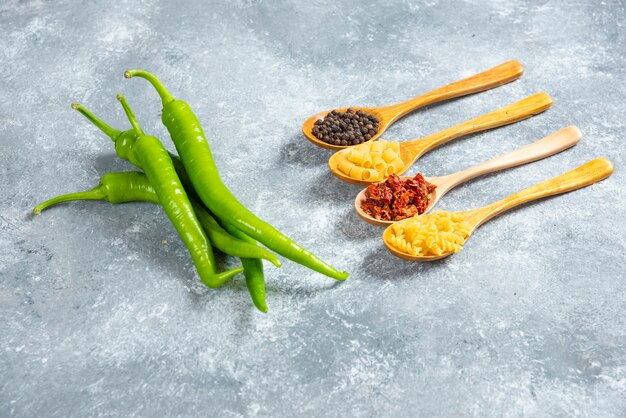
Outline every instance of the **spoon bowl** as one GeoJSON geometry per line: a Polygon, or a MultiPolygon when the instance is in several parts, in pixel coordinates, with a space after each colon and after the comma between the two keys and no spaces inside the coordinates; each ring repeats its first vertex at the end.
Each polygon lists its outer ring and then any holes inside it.
{"type": "MultiPolygon", "coordinates": [[[[473,133],[513,123],[531,117],[548,109],[552,104],[552,98],[546,93],[542,92],[530,96],[515,103],[497,110],[420,139],[399,143],[400,158],[403,162],[403,167],[396,174],[400,175],[407,171],[415,161],[427,152],[454,139],[473,133]]],[[[334,153],[330,158],[328,164],[333,175],[342,180],[353,184],[366,185],[374,181],[356,179],[345,174],[339,169],[339,163],[348,153],[350,149],[343,149],[334,153]]]]}
{"type": "Polygon", "coordinates": [[[375,135],[369,140],[364,142],[372,141],[380,137],[380,135],[392,124],[387,108],[345,107],[347,108],[341,108],[331,109],[315,114],[304,121],[302,128],[303,132],[307,139],[317,146],[328,149],[339,150],[351,147],[350,145],[345,146],[330,144],[320,140],[312,134],[312,130],[317,120],[322,120],[329,113],[333,110],[341,112],[345,112],[349,109],[353,109],[355,112],[361,110],[366,113],[375,116],[379,121],[379,128],[375,135]]]}
{"type": "MultiPolygon", "coordinates": [[[[467,224],[469,231],[466,241],[479,226],[496,216],[510,209],[537,199],[564,193],[582,188],[605,179],[613,173],[613,165],[608,159],[598,158],[566,173],[530,187],[501,200],[481,208],[455,213],[467,224]]],[[[432,261],[446,257],[454,253],[449,252],[434,256],[415,256],[399,250],[390,243],[390,239],[394,225],[390,225],[385,230],[382,237],[386,246],[391,253],[406,260],[417,261],[432,261]]],[[[397,222],[409,222],[411,218],[397,222]]]]}
{"type": "MultiPolygon", "coordinates": [[[[482,175],[533,162],[568,149],[578,143],[582,137],[581,131],[575,126],[568,126],[544,138],[488,161],[446,176],[436,177],[423,177],[426,181],[438,187],[430,194],[429,204],[423,213],[428,213],[448,191],[460,184],[482,175]]],[[[379,226],[386,226],[399,221],[378,220],[367,213],[361,208],[367,199],[366,195],[367,187],[357,194],[354,204],[357,214],[368,223],[379,226]]],[[[401,176],[401,180],[407,180],[412,176],[401,176]]]]}
{"type": "Polygon", "coordinates": [[[421,261],[426,262],[439,260],[447,257],[453,253],[445,253],[441,255],[423,256],[414,256],[410,254],[405,253],[397,249],[388,243],[390,240],[391,232],[392,234],[391,228],[387,228],[383,233],[383,240],[389,252],[398,257],[404,259],[408,261],[421,261]]]}
{"type": "MultiPolygon", "coordinates": [[[[354,204],[355,210],[359,216],[365,221],[373,225],[380,226],[387,226],[402,220],[393,221],[389,220],[380,220],[373,217],[363,210],[362,207],[367,199],[366,195],[367,187],[359,192],[355,198],[354,204]]],[[[436,204],[440,199],[450,188],[442,191],[446,184],[441,181],[445,177],[423,177],[428,182],[438,187],[430,193],[428,205],[423,213],[424,214],[428,213],[436,204]]],[[[412,176],[400,176],[401,180],[406,180],[412,178],[412,176]]]]}
{"type": "MultiPolygon", "coordinates": [[[[385,130],[396,121],[410,112],[427,105],[487,90],[515,80],[523,75],[524,69],[522,64],[517,61],[509,61],[475,75],[447,85],[407,101],[389,106],[381,107],[365,107],[353,106],[349,108],[356,110],[361,110],[376,117],[379,121],[379,128],[375,135],[368,141],[372,141],[380,137],[385,130]]],[[[341,146],[327,143],[316,138],[311,132],[316,121],[322,119],[332,110],[345,112],[348,107],[343,107],[320,112],[305,120],[302,126],[302,130],[305,137],[314,144],[324,148],[337,150],[347,148],[354,145],[341,146]]]]}

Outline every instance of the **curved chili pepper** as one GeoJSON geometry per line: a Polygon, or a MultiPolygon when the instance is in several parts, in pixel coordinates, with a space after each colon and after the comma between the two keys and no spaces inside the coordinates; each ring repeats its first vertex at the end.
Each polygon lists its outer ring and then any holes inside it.
{"type": "Polygon", "coordinates": [[[175,99],[155,76],[143,70],[132,70],[124,72],[127,79],[136,76],[145,79],[152,84],[161,98],[163,106],[162,121],[168,130],[196,192],[210,211],[219,218],[235,227],[266,246],[289,259],[335,279],[344,280],[348,277],[348,273],[339,271],[274,228],[254,215],[239,202],[222,182],[200,123],[188,104],[180,100],[175,99]]]}
{"type": "Polygon", "coordinates": [[[152,186],[143,173],[133,171],[121,173],[108,173],[103,175],[98,185],[90,190],[61,195],[50,199],[36,206],[33,210],[34,215],[39,215],[43,210],[61,203],[80,200],[96,200],[107,201],[111,203],[124,203],[134,201],[143,201],[160,204],[158,197],[152,186]],[[146,179],[145,183],[142,179],[146,179]]]}
{"type": "MultiPolygon", "coordinates": [[[[100,200],[112,203],[125,203],[139,201],[149,202],[157,204],[161,203],[154,188],[144,173],[133,171],[128,172],[116,172],[103,175],[98,185],[91,190],[58,196],[48,200],[36,206],[33,211],[37,216],[43,210],[60,203],[79,200],[100,200]]],[[[216,221],[198,202],[189,199],[197,216],[211,243],[218,249],[228,255],[245,258],[266,259],[279,268],[282,264],[274,255],[267,250],[244,240],[233,237],[223,228],[216,221]]]]}
{"type": "MultiPolygon", "coordinates": [[[[217,274],[211,245],[198,220],[181,182],[173,166],[170,156],[158,138],[144,134],[125,98],[120,94],[118,98],[135,132],[135,136],[128,145],[123,147],[121,151],[128,151],[122,156],[116,140],[116,150],[121,157],[127,159],[139,168],[143,169],[149,181],[152,185],[168,217],[184,242],[190,253],[199,275],[204,284],[212,288],[219,287],[235,275],[243,271],[242,267],[223,272],[217,274]]],[[[122,135],[122,140],[130,139],[128,135],[122,135]]]]}

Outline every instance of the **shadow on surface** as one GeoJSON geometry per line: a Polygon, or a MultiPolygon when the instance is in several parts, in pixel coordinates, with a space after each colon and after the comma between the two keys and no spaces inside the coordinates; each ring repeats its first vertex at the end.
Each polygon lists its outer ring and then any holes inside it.
{"type": "Polygon", "coordinates": [[[332,150],[323,149],[313,144],[300,132],[297,134],[292,136],[287,143],[280,148],[280,161],[285,164],[293,166],[310,167],[326,166],[330,157],[332,154],[332,150]]]}
{"type": "MultiPolygon", "coordinates": [[[[93,166],[95,171],[101,176],[107,173],[113,172],[130,171],[139,171],[139,169],[131,164],[130,162],[123,160],[116,155],[115,152],[109,152],[97,155],[94,162],[93,166]]],[[[112,150],[115,146],[111,143],[112,150]]],[[[94,186],[97,184],[96,182],[94,186]]]]}
{"type": "Polygon", "coordinates": [[[365,256],[362,264],[362,268],[369,276],[383,280],[389,279],[394,280],[416,279],[419,274],[432,270],[447,268],[447,259],[443,259],[432,262],[420,262],[404,260],[393,255],[387,250],[381,238],[379,248],[365,256]]]}
{"type": "Polygon", "coordinates": [[[381,227],[369,224],[360,218],[352,206],[350,206],[350,210],[343,216],[337,217],[335,223],[334,230],[339,231],[343,237],[351,241],[361,241],[371,239],[374,237],[381,237],[385,227],[381,227]]]}
{"type": "Polygon", "coordinates": [[[312,197],[316,201],[321,201],[352,205],[355,197],[361,189],[360,186],[347,183],[334,177],[327,169],[323,174],[317,177],[316,180],[308,190],[308,195],[312,197]]]}

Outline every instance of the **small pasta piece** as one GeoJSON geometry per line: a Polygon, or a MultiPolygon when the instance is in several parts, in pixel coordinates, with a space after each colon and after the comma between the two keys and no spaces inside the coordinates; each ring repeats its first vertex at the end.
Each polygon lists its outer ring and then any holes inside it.
{"type": "Polygon", "coordinates": [[[387,141],[381,140],[377,141],[375,141],[371,143],[370,153],[373,154],[382,154],[383,151],[386,145],[387,141]]]}
{"type": "Polygon", "coordinates": [[[364,160],[366,155],[362,150],[361,150],[354,149],[350,150],[347,156],[348,160],[356,165],[362,166],[362,164],[364,160]]]}
{"type": "Polygon", "coordinates": [[[361,180],[363,175],[363,173],[366,169],[363,168],[358,166],[353,166],[350,172],[350,177],[355,178],[353,179],[361,180]]]}
{"type": "Polygon", "coordinates": [[[349,176],[353,168],[356,167],[353,163],[349,161],[345,158],[340,158],[337,164],[337,166],[338,170],[345,174],[349,176]]]}
{"type": "Polygon", "coordinates": [[[350,172],[350,177],[359,180],[364,180],[368,181],[371,179],[373,175],[379,174],[374,171],[375,170],[367,169],[357,166],[353,166],[350,172]]]}
{"type": "Polygon", "coordinates": [[[376,182],[384,179],[381,175],[381,173],[374,170],[370,170],[372,174],[371,173],[371,177],[367,180],[371,182],[376,182]]]}
{"type": "Polygon", "coordinates": [[[396,159],[398,156],[398,155],[394,150],[390,148],[386,148],[383,152],[382,157],[386,163],[389,163],[396,159]]]}
{"type": "Polygon", "coordinates": [[[372,165],[373,169],[379,172],[385,172],[386,167],[387,165],[383,159],[383,158],[379,156],[375,156],[372,160],[372,165]]]}
{"type": "Polygon", "coordinates": [[[392,174],[396,174],[401,172],[404,168],[404,163],[400,158],[396,158],[396,159],[389,163],[388,164],[386,170],[386,175],[388,176],[392,174]]]}
{"type": "Polygon", "coordinates": [[[365,169],[361,175],[361,180],[372,181],[376,180],[374,179],[377,178],[378,178],[379,173],[374,170],[370,169],[365,169]]]}
{"type": "Polygon", "coordinates": [[[364,158],[361,164],[362,167],[366,168],[370,168],[372,165],[372,158],[369,152],[366,154],[364,154],[364,158]]]}

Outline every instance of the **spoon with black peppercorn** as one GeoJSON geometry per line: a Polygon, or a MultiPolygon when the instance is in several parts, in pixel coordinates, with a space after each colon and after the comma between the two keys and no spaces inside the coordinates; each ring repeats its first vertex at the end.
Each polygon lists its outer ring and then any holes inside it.
{"type": "MultiPolygon", "coordinates": [[[[521,165],[536,161],[551,156],[576,145],[582,137],[581,131],[575,126],[569,126],[551,134],[544,138],[488,161],[449,175],[437,177],[424,177],[425,181],[437,187],[428,195],[428,204],[425,209],[420,215],[429,212],[448,191],[457,186],[476,177],[521,165]]],[[[356,196],[354,204],[356,212],[362,219],[371,224],[381,226],[386,226],[403,219],[391,220],[380,220],[372,216],[364,210],[363,206],[367,200],[367,187],[356,196]]],[[[409,180],[412,176],[401,176],[402,180],[409,180]]]]}
{"type": "Polygon", "coordinates": [[[329,149],[342,149],[350,146],[377,139],[384,131],[396,121],[407,114],[424,106],[467,95],[491,89],[515,80],[523,75],[524,69],[521,63],[513,60],[504,63],[488,70],[445,86],[404,102],[384,107],[370,108],[362,107],[340,108],[332,110],[328,110],[315,114],[304,121],[302,128],[304,135],[315,145],[329,149]]]}

